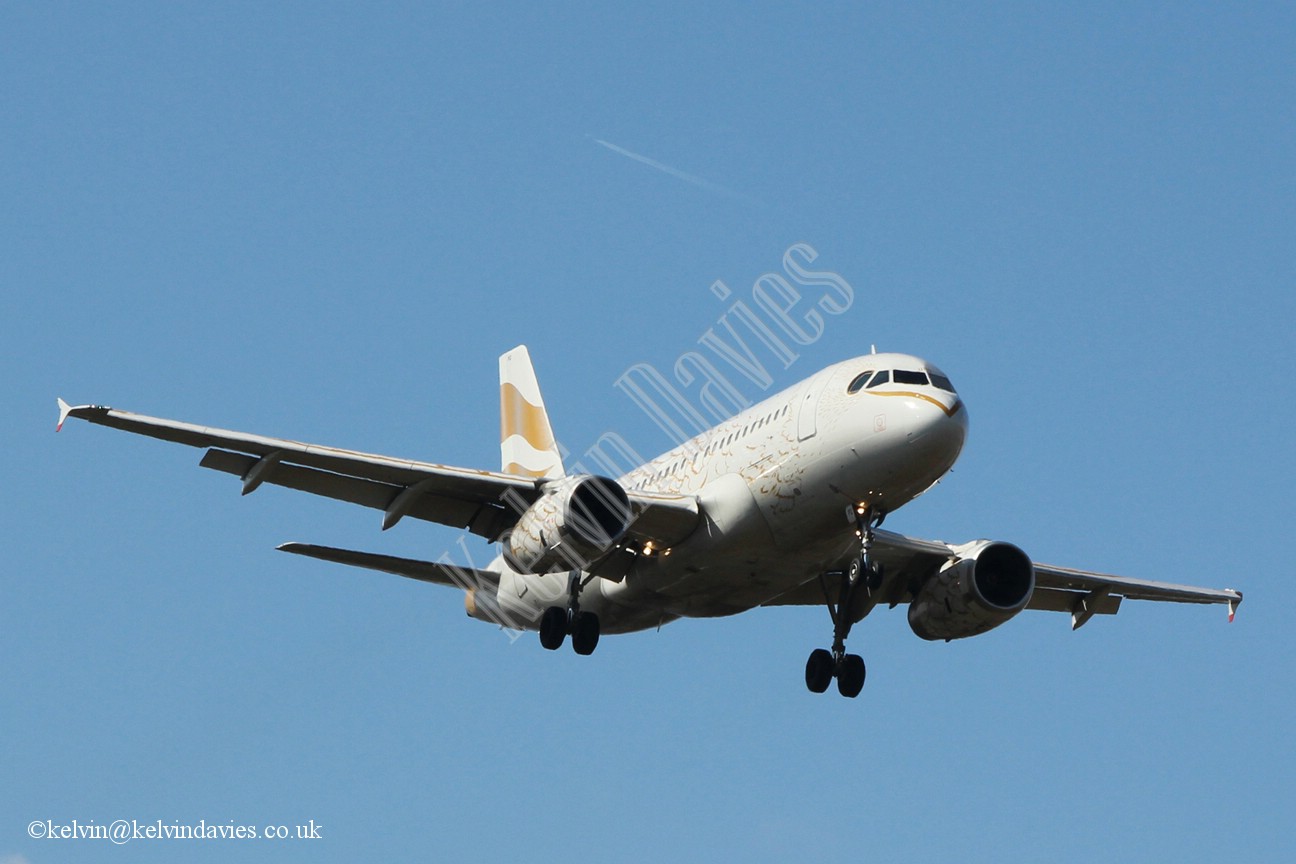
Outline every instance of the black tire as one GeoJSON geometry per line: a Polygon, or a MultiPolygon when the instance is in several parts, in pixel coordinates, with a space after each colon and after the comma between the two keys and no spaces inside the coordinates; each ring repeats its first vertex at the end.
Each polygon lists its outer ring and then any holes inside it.
{"type": "Polygon", "coordinates": [[[813,693],[822,693],[826,691],[833,677],[834,665],[831,653],[824,649],[814,649],[807,660],[805,671],[805,677],[807,688],[813,693]]]}
{"type": "Polygon", "coordinates": [[[861,692],[866,676],[866,668],[863,659],[858,655],[849,654],[844,656],[836,672],[838,688],[841,695],[848,698],[855,698],[861,692]]]}
{"type": "Polygon", "coordinates": [[[562,607],[547,607],[542,615],[539,631],[541,645],[547,650],[555,650],[562,646],[565,639],[567,628],[567,610],[562,607]]]}
{"type": "Polygon", "coordinates": [[[580,655],[591,655],[599,642],[600,630],[598,616],[592,613],[582,612],[574,616],[572,623],[572,645],[575,652],[580,655]]]}
{"type": "Polygon", "coordinates": [[[867,587],[870,594],[874,594],[880,590],[885,580],[885,573],[883,564],[880,562],[875,562],[871,564],[869,573],[867,575],[867,587]]]}
{"type": "Polygon", "coordinates": [[[863,561],[861,557],[856,557],[851,562],[847,570],[846,575],[848,581],[854,581],[858,579],[863,566],[863,561]]]}

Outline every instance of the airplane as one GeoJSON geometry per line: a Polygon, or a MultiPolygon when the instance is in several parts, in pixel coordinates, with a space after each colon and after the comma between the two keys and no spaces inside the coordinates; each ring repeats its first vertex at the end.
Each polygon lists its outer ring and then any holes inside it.
{"type": "Polygon", "coordinates": [[[1073,630],[1097,615],[1115,615],[1124,599],[1226,605],[1231,622],[1243,593],[1150,581],[1039,563],[1010,542],[981,539],[957,545],[882,530],[884,518],[938,483],[959,457],[968,431],[968,409],[943,371],[916,356],[877,352],[833,364],[615,479],[588,473],[566,474],[527,348],[520,345],[500,356],[501,471],[474,470],[339,449],[144,416],[97,405],[71,406],[59,398],[58,430],[69,417],[206,450],[199,465],[240,477],[245,496],[268,483],[381,510],[384,531],[406,517],[462,528],[502,547],[485,570],[305,543],[284,543],[282,551],[462,589],[468,616],[516,630],[535,630],[544,649],[557,650],[569,636],[576,654],[591,655],[601,636],[655,628],[681,618],[728,616],[762,606],[823,605],[833,626],[831,648],[814,648],[805,665],[808,690],[822,694],[834,680],[842,696],[856,698],[866,679],[865,661],[845,648],[851,629],[877,607],[907,604],[908,625],[921,639],[946,641],[984,634],[1026,609],[1069,613],[1073,630]]]}

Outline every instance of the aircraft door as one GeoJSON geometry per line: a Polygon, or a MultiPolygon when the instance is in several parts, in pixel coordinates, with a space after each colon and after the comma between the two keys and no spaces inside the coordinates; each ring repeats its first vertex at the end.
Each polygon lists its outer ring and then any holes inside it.
{"type": "Polygon", "coordinates": [[[798,441],[806,441],[817,433],[817,414],[819,402],[826,380],[826,374],[820,373],[809,380],[805,389],[800,396],[800,402],[798,410],[798,441]]]}

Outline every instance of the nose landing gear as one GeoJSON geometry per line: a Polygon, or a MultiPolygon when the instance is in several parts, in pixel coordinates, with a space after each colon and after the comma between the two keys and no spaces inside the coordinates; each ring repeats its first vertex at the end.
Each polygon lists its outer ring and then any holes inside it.
{"type": "Polygon", "coordinates": [[[866,676],[866,665],[859,655],[845,653],[845,642],[854,623],[862,618],[876,601],[876,594],[882,586],[884,575],[881,563],[872,561],[870,553],[874,535],[872,530],[883,521],[881,514],[875,517],[869,508],[860,507],[855,510],[857,529],[861,542],[860,554],[845,572],[832,572],[819,575],[826,605],[834,627],[832,651],[820,648],[811,652],[806,664],[805,677],[807,688],[814,693],[825,692],[832,680],[836,678],[839,694],[853,699],[861,692],[866,676]],[[840,585],[835,603],[829,582],[830,577],[840,578],[840,585]]]}

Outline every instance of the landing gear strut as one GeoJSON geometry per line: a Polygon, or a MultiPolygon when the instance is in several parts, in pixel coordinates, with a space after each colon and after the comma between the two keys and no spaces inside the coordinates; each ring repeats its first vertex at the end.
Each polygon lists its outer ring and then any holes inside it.
{"type": "Polygon", "coordinates": [[[600,632],[599,620],[596,614],[581,611],[579,605],[579,594],[584,585],[580,577],[580,571],[573,571],[569,576],[568,586],[569,606],[554,606],[546,608],[542,615],[539,629],[540,641],[543,647],[553,651],[560,647],[568,634],[572,636],[572,648],[578,655],[591,655],[598,644],[600,632]]]}
{"type": "Polygon", "coordinates": [[[831,651],[820,648],[813,651],[807,661],[805,673],[806,685],[814,693],[824,693],[835,677],[840,694],[852,699],[861,692],[866,676],[866,666],[861,656],[846,653],[845,642],[855,621],[860,620],[870,606],[883,582],[882,564],[871,560],[870,552],[874,537],[873,529],[882,522],[882,515],[875,516],[869,508],[855,508],[857,529],[861,542],[861,551],[845,573],[821,574],[820,579],[827,607],[834,627],[831,651]],[[835,602],[829,581],[830,576],[837,576],[841,581],[835,602]]]}

